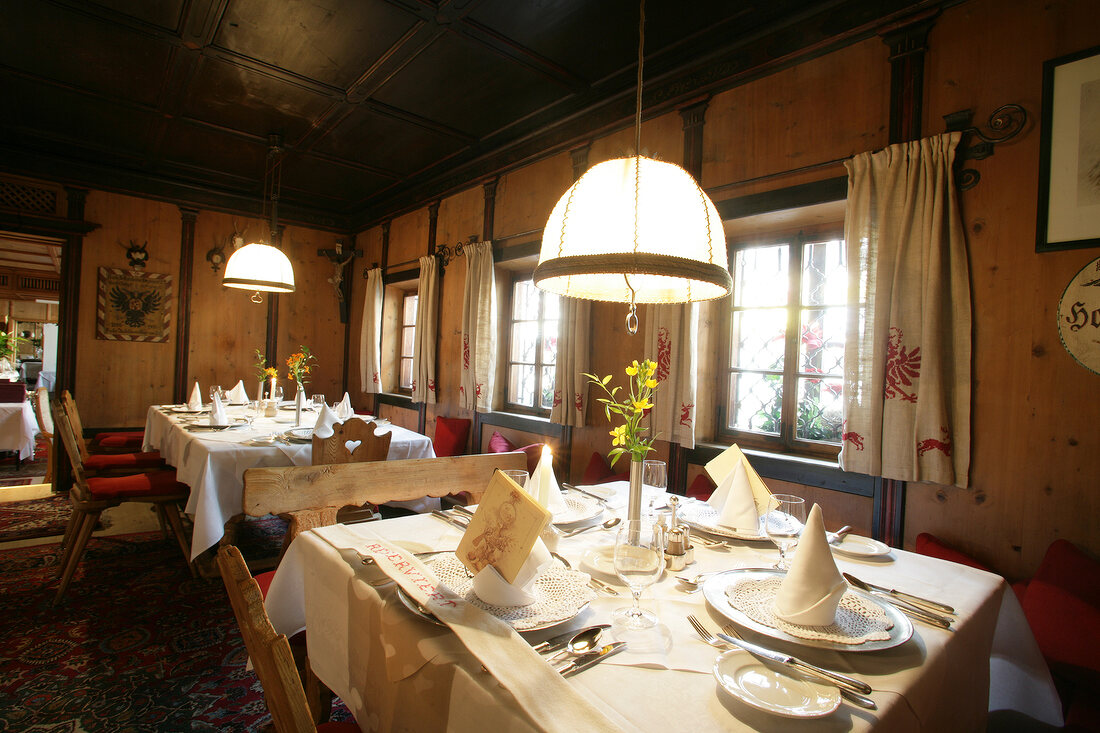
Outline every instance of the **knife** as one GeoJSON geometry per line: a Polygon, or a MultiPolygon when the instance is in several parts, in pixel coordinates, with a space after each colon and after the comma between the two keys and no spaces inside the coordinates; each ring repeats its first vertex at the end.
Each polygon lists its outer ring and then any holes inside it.
{"type": "Polygon", "coordinates": [[[866,683],[848,676],[818,667],[788,654],[784,654],[737,638],[723,633],[717,633],[718,637],[730,644],[739,647],[760,658],[787,665],[800,670],[820,679],[826,680],[831,684],[841,688],[864,694],[871,694],[872,688],[866,683]]]}
{"type": "Polygon", "coordinates": [[[594,493],[582,489],[570,483],[564,482],[560,485],[564,488],[590,497],[596,499],[600,502],[605,505],[607,504],[607,499],[594,493]]]}
{"type": "Polygon", "coordinates": [[[583,632],[593,628],[605,629],[609,628],[609,624],[600,624],[570,631],[550,638],[536,644],[532,648],[539,654],[558,650],[564,648],[573,637],[583,632]]]}
{"type": "Polygon", "coordinates": [[[917,606],[925,607],[929,610],[937,611],[954,615],[956,612],[952,606],[894,589],[876,585],[863,580],[862,582],[874,590],[886,593],[917,606]]]}
{"type": "Polygon", "coordinates": [[[620,596],[619,592],[614,588],[608,584],[590,576],[589,585],[595,589],[614,596],[620,596]]]}
{"type": "Polygon", "coordinates": [[[451,516],[446,514],[439,510],[433,510],[430,514],[464,531],[467,529],[467,524],[451,516]]]}
{"type": "Polygon", "coordinates": [[[605,646],[598,650],[584,654],[574,660],[560,671],[563,677],[570,677],[593,666],[606,658],[619,652],[626,646],[626,642],[619,641],[605,646]]]}

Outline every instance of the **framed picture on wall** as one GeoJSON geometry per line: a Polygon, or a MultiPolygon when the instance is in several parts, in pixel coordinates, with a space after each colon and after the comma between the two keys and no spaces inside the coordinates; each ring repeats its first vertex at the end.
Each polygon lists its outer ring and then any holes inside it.
{"type": "Polygon", "coordinates": [[[1040,150],[1040,170],[1036,249],[1040,252],[1100,246],[1100,46],[1047,61],[1043,68],[1043,93],[1040,150]]]}
{"type": "Polygon", "coordinates": [[[106,340],[141,342],[167,342],[169,334],[172,287],[172,275],[114,268],[100,267],[98,271],[96,338],[106,340]]]}

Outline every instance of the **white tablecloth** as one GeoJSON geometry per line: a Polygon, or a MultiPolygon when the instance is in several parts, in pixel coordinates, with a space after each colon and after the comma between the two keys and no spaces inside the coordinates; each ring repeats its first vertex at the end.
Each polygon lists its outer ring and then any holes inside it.
{"type": "Polygon", "coordinates": [[[33,458],[35,440],[35,436],[38,431],[37,423],[32,407],[28,401],[16,403],[0,403],[0,450],[7,451],[18,451],[20,459],[33,458]]]}
{"type": "MultiPolygon", "coordinates": [[[[169,465],[176,468],[178,480],[190,486],[191,492],[186,511],[193,516],[192,559],[218,543],[223,535],[226,521],[242,512],[243,474],[247,468],[311,465],[312,444],[290,444],[248,445],[241,442],[287,430],[291,424],[264,418],[256,420],[252,429],[234,429],[221,432],[188,432],[176,419],[156,406],[148,410],[143,450],[158,450],[169,465]]],[[[392,432],[387,459],[435,458],[434,450],[428,437],[395,425],[378,426],[377,433],[392,432]]],[[[243,408],[229,408],[228,414],[233,418],[243,413],[243,408]]],[[[316,418],[311,411],[302,421],[307,424],[316,418]]],[[[291,413],[282,411],[279,420],[286,420],[291,413]]]]}
{"type": "MultiPolygon", "coordinates": [[[[755,711],[718,688],[709,670],[718,652],[697,640],[687,623],[686,614],[695,613],[715,628],[727,620],[709,610],[701,594],[683,594],[670,572],[643,594],[643,605],[656,610],[660,618],[654,651],[622,653],[572,679],[572,683],[625,730],[673,731],[788,730],[813,727],[820,730],[965,731],[984,730],[995,629],[1014,637],[997,642],[998,662],[1026,672],[1019,693],[1030,700],[1032,714],[1060,724],[1057,698],[1017,603],[1003,603],[1007,585],[995,575],[895,549],[886,560],[874,562],[837,558],[839,567],[867,580],[944,600],[960,612],[953,630],[945,631],[914,622],[914,638],[897,648],[876,652],[844,653],[786,645],[747,633],[746,637],[796,653],[805,659],[867,680],[879,709],[873,713],[844,703],[835,713],[821,720],[798,722],[755,711]]],[[[348,705],[364,730],[386,730],[398,722],[406,730],[531,730],[535,726],[448,630],[430,624],[408,613],[395,596],[393,586],[371,587],[369,571],[347,560],[313,533],[305,533],[291,545],[278,570],[266,603],[276,630],[289,635],[307,627],[311,667],[348,705]]],[[[461,532],[428,515],[353,526],[352,531],[449,550],[457,546],[461,532]]],[[[698,561],[685,572],[771,566],[778,554],[765,543],[740,543],[732,550],[696,550],[698,561]]],[[[614,542],[614,532],[598,530],[560,541],[557,550],[579,569],[586,553],[614,542]]],[[[620,586],[621,597],[600,596],[569,625],[573,627],[609,621],[612,610],[629,604],[629,593],[620,586]]],[[[571,627],[563,627],[528,635],[533,642],[571,627]]]]}

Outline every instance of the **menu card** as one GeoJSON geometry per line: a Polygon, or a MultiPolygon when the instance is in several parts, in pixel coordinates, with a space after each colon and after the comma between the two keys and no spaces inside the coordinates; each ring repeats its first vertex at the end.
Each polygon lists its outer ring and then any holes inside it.
{"type": "Polygon", "coordinates": [[[494,474],[457,548],[456,556],[475,575],[487,566],[493,566],[506,582],[512,583],[520,572],[543,528],[550,520],[551,514],[515,482],[498,470],[494,474]]]}

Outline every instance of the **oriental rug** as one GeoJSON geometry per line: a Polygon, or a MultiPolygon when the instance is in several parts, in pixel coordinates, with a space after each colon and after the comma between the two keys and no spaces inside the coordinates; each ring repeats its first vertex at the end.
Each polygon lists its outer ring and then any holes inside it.
{"type": "MultiPolygon", "coordinates": [[[[71,513],[71,502],[67,494],[53,494],[42,498],[0,503],[0,543],[43,537],[63,535],[71,513]]],[[[100,530],[105,527],[102,518],[97,524],[96,529],[100,530]]]]}

